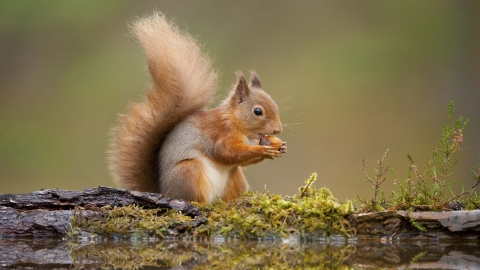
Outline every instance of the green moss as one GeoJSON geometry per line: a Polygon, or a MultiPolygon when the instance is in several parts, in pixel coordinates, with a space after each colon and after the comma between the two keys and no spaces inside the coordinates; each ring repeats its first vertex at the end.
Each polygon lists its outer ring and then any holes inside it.
{"type": "Polygon", "coordinates": [[[236,200],[226,203],[220,200],[210,204],[195,204],[203,213],[200,217],[192,218],[173,210],[166,211],[161,209],[146,210],[136,206],[116,207],[112,208],[108,207],[101,208],[97,215],[87,217],[79,209],[72,220],[72,232],[79,232],[102,236],[127,238],[172,237],[183,237],[198,238],[222,236],[228,238],[259,239],[272,239],[294,237],[309,239],[313,239],[336,235],[349,235],[351,231],[345,216],[354,212],[353,202],[349,201],[341,203],[336,200],[328,188],[315,188],[316,173],[314,173],[299,190],[299,194],[292,197],[285,197],[268,193],[248,192],[236,200]]]}
{"type": "Polygon", "coordinates": [[[313,173],[310,178],[306,180],[306,185],[300,188],[300,193],[292,197],[284,197],[266,192],[262,193],[254,192],[248,192],[238,199],[229,203],[218,201],[210,205],[197,205],[204,211],[209,213],[210,234],[221,235],[228,237],[245,238],[277,238],[288,237],[315,238],[328,236],[334,234],[349,235],[349,223],[344,217],[353,212],[353,205],[351,201],[340,203],[335,199],[329,189],[325,188],[316,189],[313,185],[317,175],[313,173]]]}
{"type": "Polygon", "coordinates": [[[161,209],[144,209],[135,205],[121,207],[103,207],[99,209],[96,215],[92,216],[84,215],[82,210],[78,209],[72,219],[72,231],[86,233],[91,235],[100,236],[130,238],[171,237],[177,237],[180,233],[177,228],[181,228],[182,231],[191,228],[192,218],[184,215],[178,211],[161,209]]]}
{"type": "Polygon", "coordinates": [[[471,195],[473,196],[468,197],[465,201],[465,209],[468,210],[473,210],[480,209],[480,196],[479,196],[475,193],[471,195]]]}

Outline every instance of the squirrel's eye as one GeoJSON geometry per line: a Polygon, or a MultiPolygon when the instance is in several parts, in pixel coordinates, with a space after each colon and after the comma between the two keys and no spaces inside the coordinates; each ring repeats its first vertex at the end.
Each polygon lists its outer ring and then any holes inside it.
{"type": "Polygon", "coordinates": [[[263,114],[262,109],[257,107],[253,109],[253,111],[255,115],[260,116],[263,114]]]}

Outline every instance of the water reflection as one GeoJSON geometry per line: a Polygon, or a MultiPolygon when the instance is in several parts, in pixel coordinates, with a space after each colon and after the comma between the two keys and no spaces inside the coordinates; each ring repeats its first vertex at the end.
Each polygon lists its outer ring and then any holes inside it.
{"type": "Polygon", "coordinates": [[[343,241],[316,242],[282,241],[259,242],[234,240],[228,241],[173,241],[160,241],[156,240],[146,241],[68,241],[57,239],[40,239],[0,239],[0,267],[13,269],[21,268],[36,269],[83,268],[90,269],[101,268],[110,269],[114,268],[121,269],[261,269],[265,268],[280,269],[354,269],[379,268],[418,269],[476,269],[480,263],[480,242],[442,243],[404,243],[398,244],[376,243],[350,243],[343,241]]]}

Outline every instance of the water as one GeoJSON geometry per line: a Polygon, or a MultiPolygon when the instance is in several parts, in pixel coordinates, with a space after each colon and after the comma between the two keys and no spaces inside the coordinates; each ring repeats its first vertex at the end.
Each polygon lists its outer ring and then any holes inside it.
{"type": "Polygon", "coordinates": [[[480,269],[480,241],[413,243],[350,242],[343,239],[330,239],[326,241],[304,242],[297,239],[288,239],[273,241],[249,241],[218,239],[198,241],[159,240],[155,239],[136,241],[108,240],[97,241],[85,239],[72,240],[40,238],[2,238],[0,242],[0,266],[4,269],[57,269],[74,268],[97,269],[250,269],[396,269],[480,269]]]}

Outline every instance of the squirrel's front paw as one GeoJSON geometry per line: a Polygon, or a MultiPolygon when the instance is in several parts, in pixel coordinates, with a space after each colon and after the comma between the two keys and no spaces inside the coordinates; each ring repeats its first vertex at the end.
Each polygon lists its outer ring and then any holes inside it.
{"type": "Polygon", "coordinates": [[[272,159],[276,157],[281,157],[281,152],[275,148],[271,146],[263,145],[262,147],[263,151],[263,155],[265,158],[269,158],[272,159]]]}

